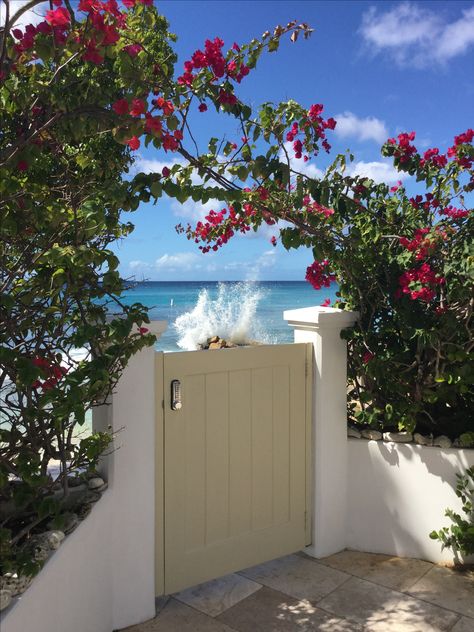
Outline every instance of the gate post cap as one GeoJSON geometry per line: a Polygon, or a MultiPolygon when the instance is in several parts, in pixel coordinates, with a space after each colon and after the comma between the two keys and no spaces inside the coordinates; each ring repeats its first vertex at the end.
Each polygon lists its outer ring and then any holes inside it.
{"type": "Polygon", "coordinates": [[[283,317],[288,323],[288,325],[296,329],[311,329],[316,330],[324,328],[342,329],[353,326],[359,317],[359,313],[355,311],[347,311],[330,307],[315,306],[313,307],[302,308],[291,310],[284,310],[283,317]]]}

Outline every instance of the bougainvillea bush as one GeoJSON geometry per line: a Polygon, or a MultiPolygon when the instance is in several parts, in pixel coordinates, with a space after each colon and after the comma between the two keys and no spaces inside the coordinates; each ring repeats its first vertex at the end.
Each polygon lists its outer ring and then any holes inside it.
{"type": "MultiPolygon", "coordinates": [[[[246,178],[249,168],[258,182],[246,190],[245,202],[212,213],[195,227],[188,227],[188,236],[201,244],[203,252],[220,247],[236,233],[283,220],[279,235],[284,248],[312,247],[314,258],[306,273],[306,280],[319,290],[337,280],[340,297],[334,306],[360,312],[357,326],[343,333],[349,344],[349,415],[353,422],[381,427],[445,433],[453,437],[474,430],[473,293],[474,270],[473,217],[467,203],[473,188],[473,129],[458,135],[444,154],[437,147],[420,154],[414,145],[415,133],[403,133],[385,143],[381,153],[392,160],[402,179],[394,186],[377,183],[366,177],[351,175],[352,155],[339,155],[319,179],[308,176],[303,165],[318,153],[319,144],[329,153],[330,149],[326,136],[338,121],[322,118],[323,105],[313,105],[307,110],[291,102],[274,107],[270,104],[264,106],[257,121],[247,124],[247,134],[255,139],[261,135],[270,143],[265,156],[258,155],[235,172],[246,178]],[[410,194],[407,187],[419,192],[410,194]]],[[[248,144],[248,156],[258,147],[248,144]]]]}
{"type": "MultiPolygon", "coordinates": [[[[221,39],[208,40],[176,78],[174,72],[173,34],[150,0],[81,0],[73,9],[68,1],[53,0],[41,21],[22,27],[16,26],[23,14],[41,3],[37,0],[27,3],[15,13],[15,3],[6,1],[6,23],[0,31],[0,210],[1,329],[0,374],[1,422],[0,431],[0,572],[15,571],[31,574],[39,568],[30,551],[30,537],[56,516],[58,524],[75,475],[92,470],[112,439],[106,432],[79,437],[86,411],[105,402],[131,355],[155,340],[147,328],[147,309],[140,305],[125,306],[119,298],[126,285],[117,272],[118,260],[109,246],[134,230],[123,214],[137,210],[141,201],[156,200],[165,192],[183,202],[189,195],[180,180],[198,172],[194,195],[201,199],[210,194],[204,178],[220,183],[219,165],[209,157],[200,158],[189,153],[183,144],[193,138],[187,119],[191,108],[200,116],[210,106],[241,121],[251,113],[236,98],[234,89],[255,65],[262,50],[276,50],[283,33],[309,35],[309,27],[292,23],[244,46],[235,45],[224,53],[221,39]],[[166,170],[157,174],[129,173],[134,154],[142,144],[165,154],[179,154],[184,175],[166,170]],[[55,460],[60,474],[52,476],[48,467],[55,460]]],[[[227,200],[226,189],[214,193],[227,200]]]]}

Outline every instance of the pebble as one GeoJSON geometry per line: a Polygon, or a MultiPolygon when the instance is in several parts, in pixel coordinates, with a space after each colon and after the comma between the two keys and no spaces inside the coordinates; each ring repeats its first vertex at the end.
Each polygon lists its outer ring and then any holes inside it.
{"type": "Polygon", "coordinates": [[[419,433],[414,433],[413,437],[416,444],[427,446],[432,446],[433,444],[433,435],[425,436],[419,433]]]}
{"type": "Polygon", "coordinates": [[[399,443],[408,443],[412,442],[413,438],[412,433],[404,431],[405,432],[387,432],[383,433],[383,440],[385,441],[399,443]]]}
{"type": "Polygon", "coordinates": [[[347,436],[352,438],[356,438],[360,439],[361,437],[361,432],[358,430],[350,426],[348,426],[347,431],[347,436]]]}
{"type": "Polygon", "coordinates": [[[105,482],[102,478],[98,477],[95,477],[88,480],[88,488],[91,490],[95,490],[104,486],[105,482]]]}
{"type": "Polygon", "coordinates": [[[9,590],[4,589],[0,590],[0,611],[1,611],[7,608],[10,604],[13,596],[10,590],[9,590]]]}
{"type": "Polygon", "coordinates": [[[369,440],[373,440],[377,441],[382,439],[382,433],[376,430],[370,429],[365,429],[361,431],[361,437],[369,440]]]}
{"type": "Polygon", "coordinates": [[[439,447],[446,449],[450,448],[452,445],[452,441],[445,435],[441,435],[437,437],[433,440],[433,445],[439,447]]]}
{"type": "Polygon", "coordinates": [[[65,515],[67,516],[64,527],[64,534],[68,534],[75,530],[79,523],[79,519],[76,513],[70,513],[65,515]]]}
{"type": "Polygon", "coordinates": [[[98,493],[95,489],[94,491],[90,491],[81,499],[84,504],[89,504],[97,502],[101,497],[100,493],[98,493]]]}
{"type": "Polygon", "coordinates": [[[83,520],[90,514],[92,509],[92,505],[90,504],[84,504],[79,508],[78,513],[79,520],[83,520]]]}
{"type": "Polygon", "coordinates": [[[65,538],[65,532],[58,530],[54,530],[52,531],[46,532],[48,546],[53,550],[57,550],[60,546],[62,542],[65,538]]]}
{"type": "Polygon", "coordinates": [[[33,579],[31,576],[26,576],[22,575],[18,576],[17,574],[7,573],[1,577],[1,582],[0,586],[2,590],[6,590],[10,592],[12,596],[23,593],[27,589],[31,583],[33,579]]]}

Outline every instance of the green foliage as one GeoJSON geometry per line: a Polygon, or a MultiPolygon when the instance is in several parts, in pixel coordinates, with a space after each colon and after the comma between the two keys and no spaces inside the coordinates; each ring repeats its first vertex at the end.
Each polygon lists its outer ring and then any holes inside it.
{"type": "Polygon", "coordinates": [[[434,531],[429,534],[431,539],[439,540],[442,544],[442,548],[451,548],[457,556],[461,553],[466,556],[474,554],[474,466],[467,469],[464,475],[457,474],[456,495],[462,500],[462,511],[465,515],[464,517],[450,509],[446,510],[445,515],[450,518],[453,524],[448,527],[444,527],[438,531],[434,531]]]}

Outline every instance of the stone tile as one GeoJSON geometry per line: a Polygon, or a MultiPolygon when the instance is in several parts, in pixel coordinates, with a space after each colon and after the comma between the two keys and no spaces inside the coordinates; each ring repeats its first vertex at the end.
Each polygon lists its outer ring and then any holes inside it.
{"type": "Polygon", "coordinates": [[[365,630],[372,632],[439,632],[449,630],[458,620],[457,614],[434,605],[358,578],[352,577],[350,580],[317,603],[318,607],[363,626],[365,630]]]}
{"type": "Polygon", "coordinates": [[[361,627],[327,613],[319,609],[306,600],[298,600],[266,587],[263,588],[224,613],[217,618],[239,632],[311,632],[315,631],[326,632],[353,632],[362,631],[361,627]]]}
{"type": "Polygon", "coordinates": [[[450,632],[474,632],[474,619],[466,617],[462,617],[455,625],[450,632]]]}
{"type": "Polygon", "coordinates": [[[261,585],[245,577],[235,574],[231,574],[226,576],[192,587],[174,595],[174,598],[210,616],[215,617],[236,604],[261,588],[261,585]]]}
{"type": "Polygon", "coordinates": [[[432,568],[433,564],[422,560],[401,558],[385,555],[359,552],[355,551],[343,551],[336,554],[320,560],[321,563],[356,576],[399,591],[406,591],[412,586],[428,571],[432,568]]]}
{"type": "Polygon", "coordinates": [[[445,567],[435,566],[412,587],[409,592],[418,598],[431,602],[469,617],[474,617],[474,572],[468,572],[462,573],[445,567]]]}
{"type": "Polygon", "coordinates": [[[124,629],[120,632],[235,632],[225,624],[191,608],[184,604],[171,599],[157,617],[144,623],[124,629]]]}
{"type": "Polygon", "coordinates": [[[335,570],[304,557],[297,555],[291,555],[241,571],[244,576],[269,587],[298,599],[306,599],[312,601],[317,601],[345,582],[350,577],[341,571],[335,570]]]}

